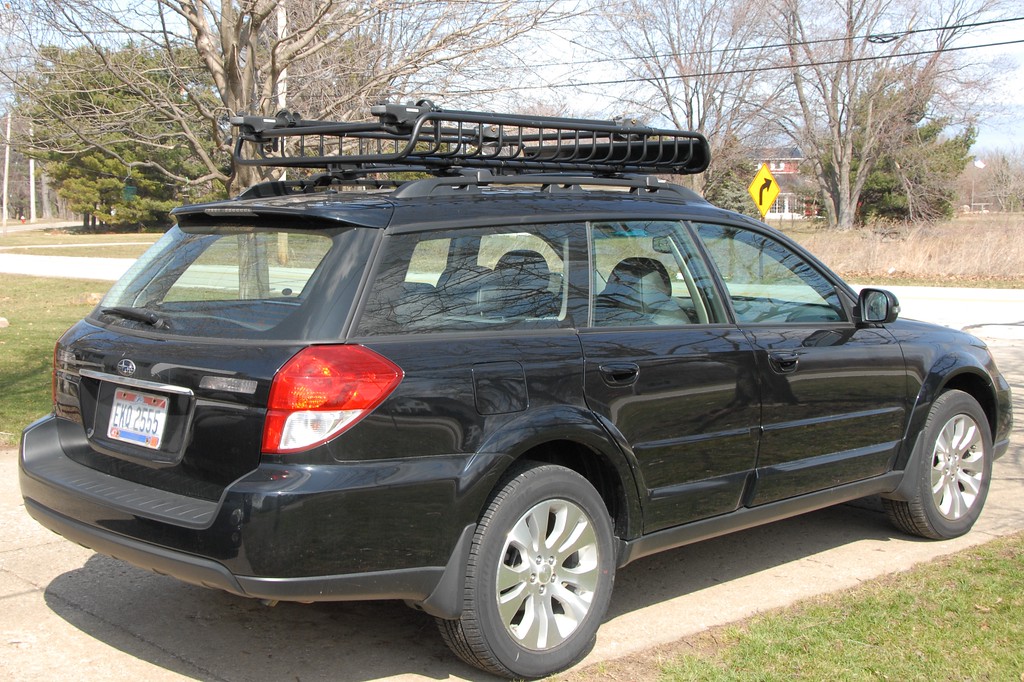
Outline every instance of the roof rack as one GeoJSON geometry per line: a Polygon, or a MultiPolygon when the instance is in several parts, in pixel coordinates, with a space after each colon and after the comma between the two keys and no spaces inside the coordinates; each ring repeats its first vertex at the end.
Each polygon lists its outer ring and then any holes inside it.
{"type": "Polygon", "coordinates": [[[384,104],[371,107],[376,122],[343,122],[304,120],[297,114],[283,110],[276,117],[236,116],[229,121],[239,129],[234,148],[234,161],[247,166],[324,169],[332,175],[352,178],[374,173],[419,171],[443,175],[456,173],[463,168],[489,169],[498,173],[585,172],[600,175],[639,173],[695,174],[706,170],[711,156],[706,138],[697,132],[664,130],[612,121],[441,110],[425,99],[415,104],[384,104]]]}

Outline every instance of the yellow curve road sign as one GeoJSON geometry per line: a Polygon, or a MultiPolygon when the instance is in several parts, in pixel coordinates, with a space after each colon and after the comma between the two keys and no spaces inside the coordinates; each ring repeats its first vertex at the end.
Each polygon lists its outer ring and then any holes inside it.
{"type": "Polygon", "coordinates": [[[778,184],[768,168],[767,164],[763,164],[748,187],[748,191],[763,218],[766,214],[777,198],[780,192],[778,184]]]}

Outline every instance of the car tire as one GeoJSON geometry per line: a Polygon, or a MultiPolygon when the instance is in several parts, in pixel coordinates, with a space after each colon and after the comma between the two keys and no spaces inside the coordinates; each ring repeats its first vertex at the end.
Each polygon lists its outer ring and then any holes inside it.
{"type": "Polygon", "coordinates": [[[917,443],[913,467],[906,475],[915,477],[911,499],[906,501],[883,499],[883,504],[890,519],[897,528],[910,534],[933,539],[947,539],[957,537],[968,532],[980,515],[990,486],[993,454],[992,436],[987,416],[973,396],[958,390],[951,390],[941,395],[933,404],[917,443]]]}
{"type": "Polygon", "coordinates": [[[462,616],[456,620],[437,619],[446,644],[467,663],[496,674],[512,678],[537,678],[562,670],[581,660],[591,649],[611,595],[616,564],[611,521],[605,504],[593,486],[579,474],[558,465],[522,464],[505,477],[479,520],[467,565],[462,616]]]}

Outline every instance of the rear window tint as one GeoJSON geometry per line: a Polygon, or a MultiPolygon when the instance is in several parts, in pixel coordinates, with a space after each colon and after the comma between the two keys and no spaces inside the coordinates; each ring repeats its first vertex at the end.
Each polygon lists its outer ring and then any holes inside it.
{"type": "Polygon", "coordinates": [[[222,337],[262,335],[280,325],[301,309],[315,275],[333,246],[332,234],[313,232],[293,232],[269,229],[239,229],[187,232],[174,228],[141,257],[108,293],[95,313],[111,324],[146,325],[167,333],[222,337]]]}
{"type": "Polygon", "coordinates": [[[330,239],[320,234],[257,233],[256,234],[224,235],[211,240],[205,249],[176,279],[163,297],[163,302],[180,301],[229,301],[300,297],[313,272],[331,247],[330,239]]]}

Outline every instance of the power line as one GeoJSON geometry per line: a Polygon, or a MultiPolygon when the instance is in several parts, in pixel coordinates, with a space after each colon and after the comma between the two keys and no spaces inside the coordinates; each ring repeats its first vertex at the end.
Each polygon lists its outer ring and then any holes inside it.
{"type": "MultiPolygon", "coordinates": [[[[1020,21],[1024,21],[1024,16],[962,24],[957,24],[882,33],[874,33],[851,37],[841,37],[748,46],[717,48],[687,52],[672,52],[659,54],[617,57],[608,57],[570,62],[555,62],[544,64],[531,65],[532,68],[587,66],[606,63],[649,60],[685,56],[708,55],[717,53],[780,49],[854,40],[864,40],[878,44],[886,43],[907,35],[956,29],[975,28],[1020,21]]],[[[592,49],[573,41],[568,41],[587,49],[592,49]]]]}
{"type": "MultiPolygon", "coordinates": [[[[762,66],[719,71],[698,72],[660,77],[640,77],[584,82],[554,83],[543,85],[505,87],[504,91],[519,91],[549,89],[580,88],[597,86],[646,83],[683,80],[691,78],[705,78],[713,76],[736,75],[782,70],[786,70],[883,60],[930,55],[938,53],[959,51],[1020,44],[1024,43],[1024,39],[976,45],[951,47],[935,50],[925,50],[887,55],[809,62],[798,64],[771,64],[762,66]]],[[[454,91],[449,93],[453,95],[465,95],[474,94],[473,91],[454,91]]]]}

